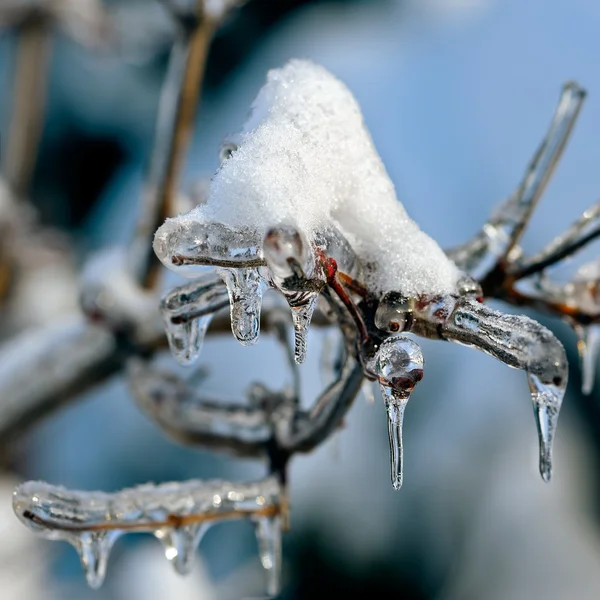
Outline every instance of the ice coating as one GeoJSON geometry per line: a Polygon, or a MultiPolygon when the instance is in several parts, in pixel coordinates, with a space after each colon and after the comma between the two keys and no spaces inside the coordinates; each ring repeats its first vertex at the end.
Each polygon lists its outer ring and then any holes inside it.
{"type": "MultiPolygon", "coordinates": [[[[168,267],[185,267],[172,260],[177,248],[195,248],[193,236],[218,224],[243,232],[243,245],[238,236],[232,250],[236,256],[252,257],[270,227],[284,224],[294,226],[312,241],[316,233],[335,227],[345,235],[363,264],[376,266],[365,270],[366,284],[376,292],[395,290],[409,296],[451,293],[454,289],[460,272],[434,241],[411,220],[396,197],[394,187],[364,125],[359,106],[346,86],[323,68],[307,61],[293,60],[281,69],[270,71],[266,83],[253,104],[251,114],[238,139],[238,147],[222,165],[212,180],[208,201],[185,215],[169,220],[158,230],[155,241],[155,252],[168,267]]],[[[215,247],[220,254],[224,246],[221,239],[215,247]]]]}
{"type": "Polygon", "coordinates": [[[75,491],[37,481],[26,482],[17,487],[13,495],[13,509],[22,523],[35,533],[47,539],[68,541],[75,547],[80,556],[89,585],[95,589],[101,585],[105,577],[110,553],[115,541],[124,534],[140,532],[152,533],[164,545],[166,558],[171,562],[178,573],[184,574],[189,571],[202,535],[211,524],[225,520],[248,518],[256,523],[262,563],[267,574],[269,589],[276,595],[281,565],[281,528],[276,526],[280,522],[281,486],[275,477],[269,477],[263,480],[247,483],[236,483],[217,480],[192,480],[178,483],[146,484],[112,493],[75,491]],[[265,522],[274,524],[265,528],[265,522]]]}

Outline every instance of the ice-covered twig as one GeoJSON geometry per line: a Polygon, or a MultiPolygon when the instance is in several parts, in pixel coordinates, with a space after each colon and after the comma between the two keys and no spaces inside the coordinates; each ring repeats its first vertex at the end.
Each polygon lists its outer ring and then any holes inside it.
{"type": "Polygon", "coordinates": [[[586,95],[585,91],[576,82],[569,82],[563,86],[559,102],[547,133],[532,159],[518,188],[510,198],[500,205],[479,233],[469,242],[448,252],[449,257],[462,269],[481,281],[485,288],[485,278],[495,278],[494,272],[498,269],[503,269],[512,259],[511,253],[516,246],[558,162],[571,133],[586,95]]]}
{"type": "Polygon", "coordinates": [[[260,403],[233,404],[209,398],[200,394],[174,375],[161,371],[142,361],[136,360],[131,362],[128,370],[130,389],[140,408],[166,433],[180,442],[220,450],[247,457],[265,457],[267,453],[267,444],[273,435],[273,411],[284,401],[290,402],[289,398],[271,396],[269,403],[266,398],[260,403]]]}
{"type": "Polygon", "coordinates": [[[550,331],[535,321],[525,316],[504,314],[492,310],[484,304],[466,298],[457,302],[448,320],[441,324],[440,333],[444,338],[482,350],[509,366],[526,371],[529,383],[539,435],[540,449],[540,471],[544,481],[549,481],[552,473],[552,445],[559,412],[567,384],[568,376],[568,365],[565,351],[562,345],[550,331]]]}
{"type": "Polygon", "coordinates": [[[210,525],[226,520],[247,518],[255,523],[261,561],[268,575],[268,593],[276,594],[280,586],[281,554],[281,527],[283,492],[277,478],[271,477],[260,481],[246,484],[216,480],[193,480],[179,483],[147,484],[113,493],[74,491],[40,482],[25,482],[14,491],[13,508],[19,519],[36,534],[51,540],[62,540],[71,543],[79,553],[90,586],[97,589],[103,582],[111,549],[116,540],[127,533],[146,532],[152,534],[163,543],[166,557],[180,574],[189,571],[202,536],[210,525]]]}
{"type": "Polygon", "coordinates": [[[577,221],[567,230],[556,238],[536,255],[524,259],[511,266],[509,273],[514,279],[521,279],[542,271],[577,252],[600,235],[600,201],[587,209],[577,221]]]}

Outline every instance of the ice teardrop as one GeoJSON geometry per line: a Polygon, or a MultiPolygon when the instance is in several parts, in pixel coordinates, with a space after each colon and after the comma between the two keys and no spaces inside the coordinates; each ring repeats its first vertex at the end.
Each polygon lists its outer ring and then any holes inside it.
{"type": "Polygon", "coordinates": [[[256,519],[256,532],[260,561],[267,574],[267,593],[271,596],[276,596],[279,592],[281,588],[282,552],[282,524],[280,516],[266,516],[256,519]]]}
{"type": "Polygon", "coordinates": [[[265,237],[263,245],[263,254],[269,270],[273,284],[285,297],[291,310],[295,336],[295,346],[294,357],[297,364],[304,363],[306,356],[307,336],[313,314],[317,304],[318,292],[306,290],[306,279],[312,275],[314,268],[314,260],[307,244],[297,230],[287,225],[269,229],[265,237]]]}
{"type": "Polygon", "coordinates": [[[208,527],[206,523],[197,523],[174,528],[166,528],[160,529],[155,532],[155,536],[161,541],[165,549],[165,556],[172,564],[176,572],[182,575],[188,574],[191,570],[197,549],[203,535],[206,531],[208,527]]]}
{"type": "Polygon", "coordinates": [[[84,531],[76,535],[69,539],[78,552],[85,571],[87,583],[93,589],[99,589],[105,578],[109,556],[113,545],[122,532],[115,530],[110,531],[84,531]]]}
{"type": "Polygon", "coordinates": [[[260,318],[263,296],[269,284],[258,267],[249,267],[247,268],[221,268],[217,271],[227,286],[230,303],[231,326],[233,334],[242,345],[248,346],[257,343],[260,331],[260,318]]]}
{"type": "Polygon", "coordinates": [[[543,382],[540,378],[528,372],[528,378],[533,404],[534,414],[538,431],[539,443],[539,470],[544,481],[549,482],[552,475],[552,447],[560,409],[565,391],[566,381],[558,385],[543,382]]]}
{"type": "Polygon", "coordinates": [[[178,323],[174,323],[170,315],[166,314],[163,319],[165,326],[165,330],[169,344],[170,349],[173,356],[180,365],[187,366],[193,364],[199,357],[212,315],[205,316],[191,319],[178,323]]]}
{"type": "Polygon", "coordinates": [[[160,307],[170,348],[173,355],[178,362],[183,365],[190,365],[198,359],[209,324],[214,313],[227,305],[228,294],[226,287],[220,277],[212,273],[207,276],[177,288],[168,293],[163,299],[160,307]]]}
{"type": "Polygon", "coordinates": [[[380,346],[375,358],[375,372],[378,377],[388,416],[388,428],[390,448],[391,478],[394,489],[399,490],[403,482],[403,449],[402,430],[405,407],[416,384],[422,379],[424,364],[423,354],[419,346],[412,340],[403,336],[386,339],[380,346]]]}

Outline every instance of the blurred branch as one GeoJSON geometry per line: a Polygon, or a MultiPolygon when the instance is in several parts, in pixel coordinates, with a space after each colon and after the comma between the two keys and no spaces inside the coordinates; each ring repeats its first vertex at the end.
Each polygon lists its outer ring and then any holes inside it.
{"type": "Polygon", "coordinates": [[[17,44],[17,55],[14,67],[14,77],[11,116],[7,143],[3,149],[3,173],[13,193],[20,198],[28,196],[43,126],[47,81],[48,67],[51,55],[52,33],[49,28],[48,19],[41,15],[36,15],[26,20],[20,27],[17,44]]]}
{"type": "Polygon", "coordinates": [[[198,0],[195,14],[179,23],[178,37],[172,50],[166,79],[161,98],[156,133],[144,198],[137,230],[131,248],[133,274],[146,287],[151,288],[156,285],[160,266],[152,250],[153,234],[166,218],[176,213],[176,200],[180,175],[193,129],[196,111],[209,47],[216,24],[203,10],[204,0],[198,0]]]}

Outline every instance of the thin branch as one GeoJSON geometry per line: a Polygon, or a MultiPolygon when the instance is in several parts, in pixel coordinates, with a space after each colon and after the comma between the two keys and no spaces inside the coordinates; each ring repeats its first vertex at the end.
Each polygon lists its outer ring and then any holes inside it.
{"type": "Polygon", "coordinates": [[[180,175],[193,129],[198,100],[202,85],[208,51],[216,24],[207,16],[202,14],[203,0],[198,0],[198,14],[192,27],[180,27],[179,36],[172,50],[168,72],[161,97],[157,127],[143,204],[137,230],[131,248],[131,265],[136,278],[146,287],[155,287],[160,269],[152,248],[152,241],[154,233],[167,217],[174,216],[176,212],[176,199],[180,175]]]}
{"type": "Polygon", "coordinates": [[[43,126],[47,81],[48,66],[51,55],[52,35],[47,18],[42,15],[28,17],[20,27],[17,44],[17,55],[14,68],[15,76],[13,84],[12,111],[6,145],[3,149],[3,174],[15,196],[22,198],[28,196],[43,126]]]}
{"type": "Polygon", "coordinates": [[[574,82],[569,82],[563,86],[559,102],[547,133],[532,159],[517,190],[508,200],[498,207],[479,233],[471,241],[447,252],[448,256],[461,268],[480,281],[484,288],[490,287],[492,281],[499,277],[498,272],[511,262],[511,252],[515,249],[532,214],[560,158],[571,133],[587,93],[574,82]]]}
{"type": "Polygon", "coordinates": [[[509,270],[510,275],[516,279],[528,277],[541,271],[572,255],[595,239],[600,235],[600,201],[586,210],[580,218],[566,231],[555,239],[536,255],[519,262],[509,270]]]}

